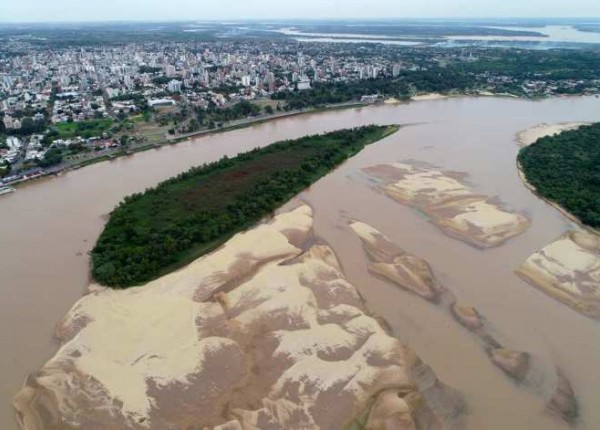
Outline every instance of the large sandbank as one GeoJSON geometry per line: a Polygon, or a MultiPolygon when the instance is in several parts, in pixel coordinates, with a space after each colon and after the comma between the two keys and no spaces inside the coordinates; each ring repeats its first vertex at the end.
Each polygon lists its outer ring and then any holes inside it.
{"type": "Polygon", "coordinates": [[[600,237],[593,233],[585,231],[571,231],[529,257],[517,271],[520,276],[536,287],[566,304],[585,315],[596,318],[600,318],[600,237]]]}
{"type": "Polygon", "coordinates": [[[344,277],[333,250],[312,237],[312,210],[304,205],[232,238],[223,247],[182,269],[139,288],[119,291],[93,286],[90,294],[78,301],[59,324],[57,333],[63,344],[57,354],[32,376],[14,402],[22,429],[84,430],[194,428],[235,429],[341,429],[351,425],[391,429],[450,428],[461,403],[415,356],[384,330],[377,320],[368,315],[357,290],[344,277]]]}
{"type": "Polygon", "coordinates": [[[526,230],[529,226],[529,221],[525,216],[505,209],[491,197],[473,192],[464,182],[464,174],[453,172],[444,172],[428,165],[412,163],[396,163],[389,165],[380,165],[365,169],[366,173],[381,181],[380,188],[387,195],[398,202],[412,206],[422,211],[429,216],[432,222],[450,236],[455,237],[477,247],[485,248],[497,246],[526,230]]]}

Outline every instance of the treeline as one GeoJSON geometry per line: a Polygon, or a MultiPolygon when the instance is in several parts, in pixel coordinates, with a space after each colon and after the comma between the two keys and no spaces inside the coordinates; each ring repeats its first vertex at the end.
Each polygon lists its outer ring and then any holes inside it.
{"type": "Polygon", "coordinates": [[[212,121],[217,122],[226,122],[234,120],[246,118],[250,116],[255,116],[259,114],[261,110],[259,106],[246,100],[243,100],[227,108],[219,108],[215,106],[210,106],[205,110],[200,109],[196,110],[198,122],[205,123],[212,121]]]}
{"type": "Polygon", "coordinates": [[[360,99],[363,95],[378,94],[388,97],[395,97],[401,99],[408,98],[412,95],[419,92],[438,92],[445,93],[454,91],[463,92],[474,87],[474,81],[465,71],[449,67],[443,68],[438,67],[425,70],[415,71],[409,70],[403,71],[396,78],[384,77],[348,82],[333,82],[315,83],[313,88],[309,90],[280,92],[273,94],[271,99],[285,101],[287,109],[299,109],[347,102],[360,99]]]}
{"type": "Polygon", "coordinates": [[[528,181],[535,187],[541,195],[557,203],[581,220],[585,224],[596,228],[600,227],[600,122],[587,126],[583,126],[576,130],[567,131],[555,136],[541,138],[532,145],[524,148],[519,152],[518,160],[528,181]]]}
{"type": "Polygon", "coordinates": [[[397,130],[397,126],[367,126],[276,143],[272,145],[191,169],[144,192],[127,197],[111,214],[108,222],[92,252],[92,276],[101,284],[113,287],[126,287],[143,284],[189,262],[223,243],[234,234],[253,225],[348,158],[360,151],[366,145],[374,142],[397,130]]]}

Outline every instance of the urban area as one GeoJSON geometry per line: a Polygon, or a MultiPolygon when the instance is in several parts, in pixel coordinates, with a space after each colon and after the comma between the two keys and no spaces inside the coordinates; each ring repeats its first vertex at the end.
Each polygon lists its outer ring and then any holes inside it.
{"type": "Polygon", "coordinates": [[[488,48],[416,48],[369,44],[305,43],[289,40],[190,42],[154,42],[82,46],[57,46],[37,45],[24,38],[13,38],[0,51],[0,175],[4,192],[10,192],[10,184],[150,148],[193,135],[238,127],[268,118],[295,114],[317,109],[337,108],[379,102],[387,98],[402,100],[423,93],[466,94],[501,94],[514,97],[539,97],[561,94],[598,94],[600,87],[597,52],[552,51],[541,54],[533,50],[507,50],[488,48]]]}

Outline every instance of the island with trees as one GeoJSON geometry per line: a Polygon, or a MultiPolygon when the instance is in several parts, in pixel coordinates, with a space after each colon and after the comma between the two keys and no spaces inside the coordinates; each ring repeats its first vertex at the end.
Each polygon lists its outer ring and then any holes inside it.
{"type": "Polygon", "coordinates": [[[561,206],[586,225],[595,228],[600,228],[600,123],[591,124],[553,136],[543,137],[533,144],[522,149],[519,154],[518,161],[527,181],[532,185],[541,196],[561,206]]]}
{"type": "Polygon", "coordinates": [[[108,222],[92,252],[92,274],[95,281],[107,286],[121,288],[144,284],[188,263],[221,245],[236,233],[252,226],[347,159],[360,151],[367,145],[382,139],[397,131],[399,126],[371,126],[347,129],[280,142],[240,154],[233,158],[222,157],[219,161],[193,168],[146,191],[125,198],[110,215],[108,222]]]}

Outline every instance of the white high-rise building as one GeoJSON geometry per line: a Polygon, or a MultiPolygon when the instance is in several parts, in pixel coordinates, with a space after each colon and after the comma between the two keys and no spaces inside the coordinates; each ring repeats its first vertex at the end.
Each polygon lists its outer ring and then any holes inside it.
{"type": "Polygon", "coordinates": [[[168,89],[171,93],[180,92],[181,92],[182,86],[182,85],[181,81],[175,80],[171,80],[168,84],[168,89]]]}

